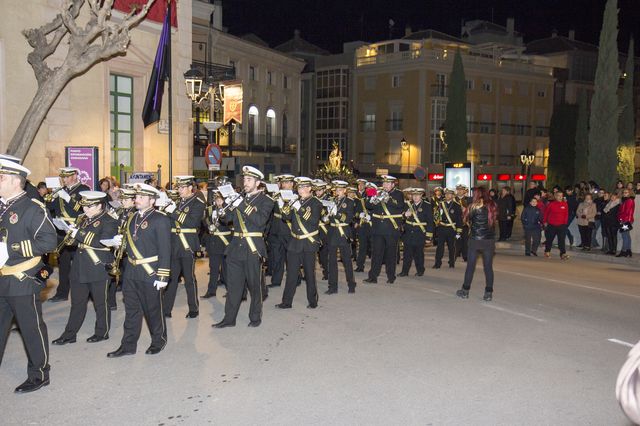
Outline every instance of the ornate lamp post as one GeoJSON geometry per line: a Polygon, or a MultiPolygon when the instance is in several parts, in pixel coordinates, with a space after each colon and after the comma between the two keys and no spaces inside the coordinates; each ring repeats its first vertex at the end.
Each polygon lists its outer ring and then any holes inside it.
{"type": "Polygon", "coordinates": [[[530,170],[531,165],[535,162],[535,153],[527,149],[520,152],[520,161],[523,166],[525,173],[525,182],[522,190],[523,194],[523,201],[524,199],[524,194],[528,185],[530,170]]]}
{"type": "Polygon", "coordinates": [[[410,169],[410,146],[405,138],[403,137],[400,142],[402,151],[407,151],[408,153],[408,160],[407,169],[411,170],[410,169]]]}

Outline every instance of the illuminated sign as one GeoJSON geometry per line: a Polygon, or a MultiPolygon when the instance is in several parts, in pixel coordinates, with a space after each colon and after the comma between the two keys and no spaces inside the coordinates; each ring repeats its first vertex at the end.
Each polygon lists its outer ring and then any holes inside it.
{"type": "Polygon", "coordinates": [[[497,180],[500,181],[509,181],[511,179],[511,175],[509,174],[498,174],[497,180]]]}
{"type": "Polygon", "coordinates": [[[517,181],[522,181],[526,180],[526,175],[519,174],[515,174],[517,175],[514,175],[514,180],[517,181]]]}
{"type": "Polygon", "coordinates": [[[478,174],[477,177],[477,181],[491,181],[493,176],[491,175],[493,174],[478,174]]]}
{"type": "Polygon", "coordinates": [[[444,163],[445,186],[448,188],[454,188],[460,185],[464,185],[468,188],[473,187],[473,178],[474,174],[473,163],[469,162],[458,162],[454,163],[448,162],[444,163]]]}
{"type": "Polygon", "coordinates": [[[428,180],[431,181],[440,181],[444,179],[444,174],[440,173],[429,173],[428,176],[428,180]]]}
{"type": "Polygon", "coordinates": [[[531,176],[531,180],[534,181],[545,181],[546,179],[546,175],[542,174],[534,174],[531,176]]]}
{"type": "Polygon", "coordinates": [[[452,166],[450,167],[455,168],[463,168],[465,166],[464,163],[454,163],[450,165],[452,166]]]}

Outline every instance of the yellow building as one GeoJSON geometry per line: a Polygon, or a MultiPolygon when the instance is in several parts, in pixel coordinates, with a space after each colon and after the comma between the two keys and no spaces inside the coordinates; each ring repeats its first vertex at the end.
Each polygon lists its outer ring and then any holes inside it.
{"type": "MultiPolygon", "coordinates": [[[[126,56],[120,56],[96,65],[85,74],[77,77],[65,88],[50,111],[25,159],[25,165],[33,171],[31,180],[37,182],[47,176],[56,175],[59,167],[65,166],[64,146],[96,146],[99,150],[99,175],[119,175],[119,164],[123,164],[126,171],[155,171],[159,163],[162,167],[162,181],[168,181],[168,136],[165,132],[164,123],[143,128],[142,109],[160,35],[162,24],[146,20],[131,31],[131,41],[126,56]]],[[[52,20],[59,13],[60,1],[32,0],[27,1],[3,1],[3,22],[0,28],[0,151],[5,152],[11,138],[34,95],[37,85],[33,72],[26,58],[31,50],[21,30],[38,27],[52,20]]],[[[172,161],[174,174],[186,174],[192,169],[191,118],[191,103],[184,95],[183,71],[191,64],[191,0],[181,0],[177,5],[177,27],[172,30],[173,119],[173,144],[172,161]]],[[[54,67],[64,59],[63,47],[47,61],[54,67]]],[[[168,89],[165,88],[162,116],[166,120],[168,110],[167,99],[168,89]]],[[[125,15],[114,9],[112,19],[117,21],[125,15]]],[[[86,20],[88,4],[81,11],[80,21],[86,20]]]]}
{"type": "MultiPolygon", "coordinates": [[[[521,50],[495,43],[471,44],[461,39],[431,30],[412,33],[408,30],[404,38],[365,45],[356,50],[353,90],[352,139],[353,158],[361,174],[372,176],[380,168],[409,180],[417,166],[423,166],[428,173],[441,172],[444,154],[440,131],[445,121],[449,79],[456,50],[460,49],[463,59],[467,88],[467,109],[468,137],[471,147],[467,157],[475,163],[476,174],[493,174],[494,186],[498,186],[497,174],[521,174],[520,152],[526,149],[533,151],[536,157],[531,173],[543,173],[548,155],[548,129],[553,106],[553,88],[554,80],[552,68],[533,64],[520,55],[521,50]]],[[[499,184],[513,184],[518,190],[519,182],[504,181],[499,184]]]]}

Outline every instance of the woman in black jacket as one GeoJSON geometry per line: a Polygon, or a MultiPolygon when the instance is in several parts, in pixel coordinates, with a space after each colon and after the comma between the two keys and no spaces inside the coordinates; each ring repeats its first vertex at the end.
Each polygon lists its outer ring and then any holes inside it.
{"type": "Polygon", "coordinates": [[[485,187],[479,187],[474,190],[473,202],[465,209],[464,216],[464,222],[468,224],[470,231],[468,246],[468,257],[463,286],[455,293],[459,297],[465,299],[469,297],[469,291],[475,270],[478,254],[482,254],[486,284],[483,300],[488,301],[492,300],[494,274],[492,266],[495,249],[495,224],[497,212],[497,207],[485,187]]]}
{"type": "Polygon", "coordinates": [[[513,225],[516,213],[516,202],[514,197],[511,193],[511,188],[506,186],[502,188],[500,197],[497,201],[497,213],[498,217],[500,234],[499,237],[499,241],[505,241],[511,238],[513,225]]]}
{"type": "Polygon", "coordinates": [[[606,254],[615,255],[617,248],[617,237],[619,226],[618,218],[617,217],[620,206],[620,200],[618,194],[614,192],[612,192],[609,197],[609,201],[605,206],[602,211],[601,219],[603,232],[603,248],[607,249],[606,254]]]}

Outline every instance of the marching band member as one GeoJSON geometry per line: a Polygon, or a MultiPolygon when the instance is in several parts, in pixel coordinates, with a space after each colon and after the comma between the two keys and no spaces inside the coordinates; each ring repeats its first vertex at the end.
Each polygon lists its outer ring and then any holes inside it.
{"type": "Polygon", "coordinates": [[[194,176],[176,176],[174,185],[177,189],[180,198],[176,207],[170,206],[164,209],[173,223],[171,230],[172,234],[171,243],[172,254],[171,263],[171,278],[164,294],[164,315],[170,319],[176,296],[179,278],[183,275],[189,309],[186,318],[196,318],[199,314],[199,306],[195,273],[195,254],[200,248],[198,232],[204,216],[205,204],[193,191],[194,176]]]}
{"type": "Polygon", "coordinates": [[[224,260],[224,253],[232,238],[232,232],[229,226],[221,221],[220,212],[225,205],[224,199],[219,190],[214,190],[212,194],[214,202],[206,209],[205,222],[207,226],[207,234],[205,240],[206,247],[209,258],[209,268],[210,272],[207,292],[201,298],[206,299],[215,297],[219,281],[224,282],[227,286],[226,267],[224,260]]]}
{"type": "MultiPolygon", "coordinates": [[[[468,244],[469,234],[469,226],[463,221],[461,236],[456,242],[456,258],[462,255],[463,261],[467,261],[468,244]]],[[[454,201],[459,204],[464,215],[465,209],[472,203],[472,199],[469,195],[469,188],[463,184],[456,185],[456,196],[454,201]]]]}
{"type": "Polygon", "coordinates": [[[355,293],[356,282],[354,277],[351,248],[352,231],[351,224],[354,214],[355,208],[354,201],[346,196],[348,182],[339,180],[335,180],[331,182],[335,189],[336,195],[334,200],[335,204],[333,211],[329,211],[328,250],[328,281],[329,287],[325,294],[333,294],[338,292],[338,261],[337,261],[338,249],[344,266],[349,293],[355,293]]]}
{"type": "Polygon", "coordinates": [[[281,303],[275,306],[281,309],[287,309],[291,308],[297,285],[300,267],[302,267],[304,274],[307,290],[308,308],[313,309],[317,307],[318,297],[315,273],[316,255],[320,244],[319,233],[319,228],[323,207],[322,203],[312,194],[312,179],[305,177],[297,177],[295,181],[299,198],[290,205],[285,207],[282,212],[284,217],[292,223],[292,239],[287,248],[287,276],[281,303]]]}
{"type": "Polygon", "coordinates": [[[48,217],[47,209],[43,203],[29,198],[23,188],[30,170],[14,162],[0,159],[0,237],[7,260],[0,268],[0,360],[4,352],[12,321],[15,317],[28,357],[27,371],[28,379],[14,390],[17,394],[35,391],[49,384],[49,353],[47,329],[43,319],[39,293],[45,286],[50,272],[43,267],[42,255],[53,251],[57,244],[56,230],[48,217]]]}
{"type": "MultiPolygon", "coordinates": [[[[278,194],[276,197],[277,202],[274,207],[273,216],[269,233],[268,240],[270,248],[271,282],[268,286],[269,288],[281,286],[284,275],[287,247],[291,239],[291,223],[283,218],[282,209],[286,204],[278,194]]],[[[294,176],[289,174],[284,174],[276,177],[280,190],[293,190],[294,186],[294,176]]]]}
{"type": "MultiPolygon", "coordinates": [[[[328,229],[326,223],[320,223],[319,231],[320,235],[319,238],[321,243],[318,254],[320,264],[322,271],[322,280],[328,280],[328,247],[327,243],[328,229]]],[[[312,182],[313,188],[313,192],[316,198],[321,201],[330,199],[330,189],[327,183],[320,179],[314,179],[312,182]]],[[[326,217],[326,211],[323,210],[322,217],[326,217]]]]}
{"type": "Polygon", "coordinates": [[[101,244],[100,240],[111,239],[118,233],[118,220],[109,213],[106,208],[107,194],[99,191],[82,191],[80,203],[84,212],[78,219],[78,228],[71,229],[71,236],[78,247],[71,266],[70,277],[71,307],[69,317],[63,334],[51,342],[56,345],[63,345],[76,342],[76,336],[82,325],[86,314],[89,298],[93,300],[96,317],[94,334],[86,340],[90,343],[100,342],[108,339],[111,320],[111,316],[107,301],[109,284],[111,280],[107,269],[115,259],[110,249],[101,244]]]}
{"type": "Polygon", "coordinates": [[[423,276],[425,270],[424,263],[424,247],[426,241],[431,241],[433,237],[433,210],[431,204],[422,197],[425,195],[425,190],[421,188],[409,188],[404,190],[411,198],[407,203],[407,209],[404,214],[405,218],[405,224],[402,239],[404,248],[402,272],[397,276],[407,276],[412,262],[415,262],[416,270],[416,276],[423,276]]]}
{"type": "Polygon", "coordinates": [[[445,189],[445,199],[439,202],[436,208],[439,221],[436,225],[437,245],[435,260],[434,269],[440,269],[444,252],[444,246],[446,242],[449,253],[449,268],[455,268],[455,241],[460,238],[462,230],[462,210],[459,204],[454,201],[455,190],[451,189],[445,189]]]}
{"type": "Polygon", "coordinates": [[[243,181],[244,195],[229,201],[232,210],[228,211],[223,219],[227,222],[233,222],[234,237],[225,250],[227,270],[227,295],[225,305],[225,314],[224,319],[212,326],[216,328],[233,327],[235,323],[246,283],[251,299],[249,316],[250,320],[249,327],[257,327],[261,325],[262,309],[261,263],[266,254],[266,247],[264,239],[264,232],[274,207],[272,199],[259,189],[259,184],[264,178],[263,172],[251,166],[243,166],[243,181]]]}
{"type": "MultiPolygon", "coordinates": [[[[123,234],[128,220],[131,215],[135,214],[135,203],[134,201],[136,192],[132,185],[126,184],[121,188],[119,190],[119,199],[121,206],[115,211],[118,218],[118,234],[123,234]]],[[[109,288],[107,299],[107,303],[110,310],[117,310],[116,294],[118,285],[121,285],[120,276],[112,278],[109,288]]],[[[123,269],[122,260],[121,258],[118,265],[113,265],[119,272],[123,269]]]]}
{"type": "Polygon", "coordinates": [[[136,193],[135,204],[137,212],[129,218],[124,235],[116,238],[126,241],[127,260],[123,275],[123,294],[125,310],[124,332],[120,347],[116,350],[107,354],[107,357],[112,358],[135,354],[142,326],[142,319],[145,318],[151,335],[151,344],[145,353],[151,355],[156,354],[163,350],[167,342],[166,322],[163,314],[162,289],[167,286],[170,277],[171,251],[171,222],[167,216],[154,208],[155,201],[160,195],[160,190],[148,184],[135,184],[136,193]]]}
{"type": "Polygon", "coordinates": [[[372,220],[372,262],[368,277],[364,282],[371,283],[377,283],[377,278],[380,272],[384,260],[387,277],[387,283],[391,284],[395,282],[396,263],[399,238],[402,230],[401,225],[405,204],[402,192],[396,188],[397,178],[387,175],[382,176],[383,184],[383,191],[376,196],[369,198],[366,203],[366,208],[371,211],[372,220]]]}
{"type": "Polygon", "coordinates": [[[371,218],[366,206],[367,197],[366,190],[368,182],[364,179],[357,179],[358,190],[357,195],[357,200],[355,208],[356,222],[356,236],[358,247],[356,261],[356,267],[355,272],[364,272],[364,264],[367,256],[371,248],[371,218]]]}

